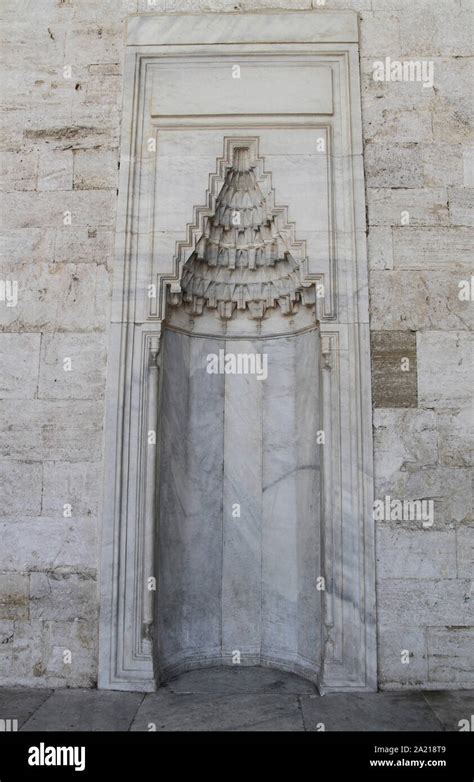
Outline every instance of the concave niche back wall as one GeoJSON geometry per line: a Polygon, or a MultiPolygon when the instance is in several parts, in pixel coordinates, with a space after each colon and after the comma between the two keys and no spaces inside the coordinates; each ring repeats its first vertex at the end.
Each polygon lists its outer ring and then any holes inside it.
{"type": "Polygon", "coordinates": [[[169,294],[163,348],[160,423],[160,469],[156,548],[158,583],[154,637],[155,674],[158,681],[182,670],[217,664],[265,664],[299,672],[317,681],[321,654],[321,603],[316,581],[320,573],[320,473],[317,437],[319,414],[319,331],[316,319],[314,284],[302,281],[299,265],[292,256],[290,238],[278,209],[259,187],[250,148],[236,147],[213,213],[205,219],[204,231],[183,268],[180,287],[169,294]]]}

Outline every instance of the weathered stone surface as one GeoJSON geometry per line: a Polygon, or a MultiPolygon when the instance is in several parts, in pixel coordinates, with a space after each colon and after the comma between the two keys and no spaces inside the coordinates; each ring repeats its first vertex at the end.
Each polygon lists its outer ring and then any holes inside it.
{"type": "Polygon", "coordinates": [[[217,668],[211,668],[187,672],[167,682],[167,690],[177,695],[187,694],[220,695],[231,695],[264,693],[287,694],[317,694],[316,686],[309,681],[294,674],[261,667],[249,667],[236,665],[217,668]]]}
{"type": "Polygon", "coordinates": [[[398,55],[400,51],[399,44],[399,20],[396,14],[375,13],[371,11],[365,11],[361,14],[360,23],[361,49],[366,57],[384,58],[389,51],[393,58],[398,55]]]}
{"type": "Polygon", "coordinates": [[[43,483],[42,512],[43,516],[63,518],[64,504],[71,505],[72,518],[93,516],[97,517],[101,493],[101,484],[102,466],[100,462],[87,462],[83,463],[71,462],[47,462],[43,462],[43,483]]]}
{"type": "Polygon", "coordinates": [[[429,144],[423,144],[421,149],[425,187],[434,188],[446,185],[450,186],[463,185],[463,170],[462,147],[460,144],[447,143],[446,141],[438,141],[437,143],[429,144]]]}
{"type": "Polygon", "coordinates": [[[73,156],[71,150],[54,149],[50,150],[42,150],[39,159],[37,191],[68,191],[72,190],[73,184],[73,156]]]}
{"type": "Polygon", "coordinates": [[[449,188],[448,192],[449,200],[449,210],[451,221],[453,225],[470,226],[474,226],[474,188],[465,188],[449,188]]]}
{"type": "Polygon", "coordinates": [[[105,379],[106,357],[105,339],[103,334],[47,334],[43,336],[41,348],[38,399],[99,399],[104,395],[105,379]]]}
{"type": "Polygon", "coordinates": [[[5,264],[3,274],[6,279],[18,281],[18,303],[16,307],[4,308],[2,312],[5,330],[13,332],[34,331],[84,331],[103,330],[105,326],[104,313],[108,312],[109,276],[104,266],[93,263],[79,264],[40,263],[31,265],[24,261],[21,265],[13,263],[5,264]]]}
{"type": "Polygon", "coordinates": [[[394,529],[386,527],[383,523],[379,523],[376,530],[378,579],[395,578],[414,578],[425,579],[450,578],[455,579],[457,575],[456,560],[456,534],[454,529],[445,531],[394,529]]]}
{"type": "Polygon", "coordinates": [[[458,578],[473,578],[474,548],[474,523],[469,524],[464,524],[459,526],[456,532],[457,538],[457,552],[458,578]]]}
{"type": "Polygon", "coordinates": [[[76,687],[93,687],[96,679],[96,635],[90,622],[80,620],[71,621],[45,621],[44,626],[44,654],[45,676],[62,677],[66,686],[70,683],[76,687]]]}
{"type": "Polygon", "coordinates": [[[10,619],[17,620],[29,618],[30,602],[30,578],[28,574],[12,573],[0,573],[0,619],[10,619]]]}
{"type": "Polygon", "coordinates": [[[427,639],[429,666],[428,677],[430,682],[438,682],[452,683],[464,686],[474,686],[474,628],[465,628],[448,627],[444,628],[428,628],[427,639]]]}
{"type": "Polygon", "coordinates": [[[400,330],[401,327],[415,331],[424,329],[437,330],[472,330],[474,326],[474,308],[471,301],[462,301],[459,297],[461,279],[470,277],[460,272],[444,269],[440,271],[427,271],[403,269],[381,271],[375,268],[370,275],[371,307],[371,323],[374,331],[400,330]]]}
{"type": "Polygon", "coordinates": [[[22,191],[35,189],[37,179],[38,159],[38,154],[35,152],[21,152],[18,150],[15,152],[3,152],[0,159],[0,190],[7,192],[18,190],[22,191]]]}
{"type": "MultiPolygon", "coordinates": [[[[458,523],[472,519],[472,478],[470,469],[451,468],[440,466],[425,466],[421,469],[419,465],[412,465],[407,461],[403,469],[386,479],[377,481],[376,490],[376,498],[383,498],[387,495],[394,499],[403,500],[432,500],[434,504],[433,509],[433,529],[449,528],[458,523]]],[[[422,528],[422,522],[419,520],[393,521],[397,527],[404,525],[411,529],[422,528]]]]}
{"type": "Polygon", "coordinates": [[[304,726],[297,698],[291,694],[262,694],[208,695],[182,694],[177,698],[165,689],[146,696],[133,722],[131,731],[147,731],[149,723],[155,723],[157,732],[177,730],[192,731],[225,731],[234,730],[255,732],[268,730],[270,726],[273,731],[304,731],[304,726]]]}
{"type": "Polygon", "coordinates": [[[473,146],[463,148],[463,183],[465,187],[474,187],[474,146],[473,146]]]}
{"type": "Polygon", "coordinates": [[[67,230],[60,227],[54,234],[54,262],[59,263],[85,263],[106,264],[110,269],[113,251],[114,232],[108,228],[76,228],[72,226],[67,230]]]}
{"type": "Polygon", "coordinates": [[[433,411],[412,409],[408,410],[388,409],[375,409],[373,420],[374,428],[375,478],[378,492],[388,485],[399,470],[406,470],[408,465],[415,467],[420,466],[435,465],[438,460],[438,435],[436,425],[436,417],[433,411]]]}
{"type": "MultiPolygon", "coordinates": [[[[1,333],[0,338],[0,348],[2,359],[2,369],[0,377],[0,398],[25,399],[32,399],[37,394],[39,353],[41,334],[13,334],[1,333]]],[[[5,307],[5,303],[0,306],[5,307]]]]}
{"type": "Polygon", "coordinates": [[[415,334],[409,331],[373,331],[371,335],[373,386],[372,390],[374,407],[417,407],[417,382],[416,371],[417,359],[415,334]]]}
{"type": "Polygon", "coordinates": [[[386,108],[378,106],[378,112],[372,111],[371,119],[366,121],[366,140],[372,142],[384,142],[391,141],[399,143],[410,143],[427,142],[432,140],[432,116],[430,111],[401,111],[397,108],[386,108]]]}
{"type": "Polygon", "coordinates": [[[469,56],[471,51],[470,36],[470,26],[460,6],[452,1],[437,8],[432,6],[413,4],[407,9],[400,13],[400,29],[401,51],[404,56],[409,55],[416,58],[437,55],[469,56]]]}
{"type": "Polygon", "coordinates": [[[465,332],[454,332],[426,331],[417,333],[418,381],[419,405],[425,407],[437,407],[442,408],[463,407],[470,404],[474,382],[474,365],[472,359],[473,335],[465,332]]]}
{"type": "Polygon", "coordinates": [[[397,622],[401,625],[442,627],[458,625],[468,627],[472,625],[473,611],[470,580],[440,579],[414,579],[382,579],[378,581],[379,604],[379,621],[381,625],[386,626],[393,624],[393,616],[397,616],[397,622]]]}
{"type": "Polygon", "coordinates": [[[370,225],[407,226],[418,226],[441,225],[450,224],[450,213],[448,209],[448,192],[446,188],[429,190],[423,189],[402,189],[370,188],[367,195],[368,199],[369,219],[370,225]]]}
{"type": "Polygon", "coordinates": [[[55,570],[47,572],[35,572],[30,575],[31,616],[33,620],[53,620],[58,621],[73,620],[96,621],[97,616],[97,582],[92,575],[84,573],[68,573],[55,570]]]}
{"type": "Polygon", "coordinates": [[[100,458],[102,445],[102,424],[103,412],[101,403],[84,400],[32,400],[28,408],[20,406],[13,400],[8,400],[2,404],[2,420],[0,430],[0,459],[19,459],[35,461],[95,461],[100,458]]]}
{"type": "Polygon", "coordinates": [[[74,155],[74,189],[79,190],[102,190],[115,188],[117,183],[118,161],[118,152],[114,150],[92,149],[94,150],[77,150],[74,155]]]}
{"type": "Polygon", "coordinates": [[[426,629],[422,627],[397,626],[397,628],[381,627],[378,636],[379,648],[378,652],[379,668],[379,676],[382,689],[393,684],[410,688],[422,687],[428,678],[428,669],[426,639],[426,629]]]}
{"type": "Polygon", "coordinates": [[[0,530],[2,537],[2,546],[0,550],[0,569],[22,571],[50,570],[56,567],[62,567],[83,570],[94,574],[98,559],[97,543],[98,539],[96,523],[88,519],[64,518],[58,521],[40,518],[34,520],[22,521],[15,519],[3,520],[0,524],[0,530]]]}
{"type": "Polygon", "coordinates": [[[390,228],[375,226],[371,226],[367,237],[368,245],[369,268],[372,270],[389,269],[393,269],[393,256],[392,233],[390,228]]]}
{"type": "Polygon", "coordinates": [[[469,247],[472,247],[474,235],[471,229],[462,227],[422,228],[399,227],[393,229],[394,268],[421,269],[470,269],[470,263],[468,257],[469,247]]]}
{"type": "Polygon", "coordinates": [[[424,693],[424,698],[439,719],[445,730],[450,731],[460,731],[461,727],[465,726],[465,720],[470,726],[474,707],[474,690],[461,691],[443,692],[428,691],[424,693]]]}
{"type": "Polygon", "coordinates": [[[419,188],[423,186],[423,170],[421,152],[417,144],[394,144],[381,142],[367,144],[365,150],[365,169],[368,187],[385,188],[419,188]]]}
{"type": "Polygon", "coordinates": [[[73,731],[78,730],[87,731],[106,730],[121,731],[128,730],[138,707],[144,697],[141,693],[101,692],[79,689],[75,691],[67,690],[55,692],[35,713],[26,723],[23,728],[24,731],[73,731]]]}
{"type": "Polygon", "coordinates": [[[442,729],[421,694],[409,693],[378,693],[372,694],[352,693],[349,700],[346,694],[329,694],[323,698],[301,697],[301,704],[306,730],[313,731],[321,730],[321,723],[326,731],[438,731],[442,729]]]}
{"type": "Polygon", "coordinates": [[[42,464],[30,462],[0,461],[0,516],[37,516],[41,513],[42,493],[42,464]]]}
{"type": "Polygon", "coordinates": [[[0,690],[0,713],[3,719],[14,719],[18,720],[18,726],[20,729],[26,721],[47,699],[53,690],[43,690],[20,688],[22,689],[2,687],[0,690]]]}
{"type": "Polygon", "coordinates": [[[454,410],[441,410],[437,412],[437,427],[439,434],[439,457],[440,463],[453,467],[470,467],[473,463],[474,431],[474,421],[472,405],[469,404],[465,407],[454,410]]]}

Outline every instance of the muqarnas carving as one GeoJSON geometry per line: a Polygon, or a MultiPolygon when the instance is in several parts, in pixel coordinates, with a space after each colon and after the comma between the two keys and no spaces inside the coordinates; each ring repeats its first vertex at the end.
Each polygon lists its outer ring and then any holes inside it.
{"type": "Polygon", "coordinates": [[[228,168],[223,185],[217,197],[214,214],[205,218],[204,229],[193,252],[183,266],[180,292],[170,292],[168,302],[173,306],[183,305],[191,315],[201,315],[204,309],[214,310],[221,319],[231,319],[236,311],[246,311],[252,319],[261,320],[271,310],[278,307],[283,315],[292,315],[300,304],[315,308],[315,287],[313,282],[302,280],[300,267],[291,252],[291,242],[282,220],[282,211],[273,207],[260,188],[248,147],[235,147],[232,165],[228,168]]]}

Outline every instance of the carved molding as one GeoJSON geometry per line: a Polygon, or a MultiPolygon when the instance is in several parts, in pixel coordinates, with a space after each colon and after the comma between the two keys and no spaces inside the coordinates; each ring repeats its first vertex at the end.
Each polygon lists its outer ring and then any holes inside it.
{"type": "Polygon", "coordinates": [[[148,448],[146,433],[155,426],[154,411],[159,388],[159,353],[156,349],[166,305],[166,288],[176,291],[185,266],[205,229],[205,220],[212,215],[233,156],[233,147],[253,141],[258,185],[287,232],[291,255],[306,281],[324,281],[327,293],[322,316],[322,369],[320,379],[323,398],[323,424],[330,446],[323,451],[324,549],[328,587],[325,598],[324,656],[321,689],[325,691],[373,689],[376,685],[376,669],[370,372],[365,224],[356,13],[320,12],[231,15],[206,13],[195,26],[187,15],[133,17],[125,69],[125,93],[110,352],[108,368],[99,687],[148,691],[155,689],[148,631],[153,598],[146,586],[156,487],[159,452],[148,448]],[[167,127],[202,128],[225,134],[223,155],[210,177],[206,205],[194,208],[194,218],[167,269],[153,267],[153,185],[157,158],[146,151],[146,140],[158,134],[159,121],[149,115],[153,68],[173,57],[200,63],[202,57],[232,57],[234,36],[242,56],[277,57],[293,68],[299,58],[332,68],[334,116],[284,116],[188,117],[166,118],[167,127]],[[327,127],[331,145],[328,164],[331,204],[328,229],[334,256],[308,276],[305,241],[296,241],[294,224],[289,223],[285,207],[275,208],[270,177],[258,152],[258,131],[249,139],[248,127],[327,127]],[[145,293],[150,280],[157,283],[158,297],[151,302],[145,293]]]}

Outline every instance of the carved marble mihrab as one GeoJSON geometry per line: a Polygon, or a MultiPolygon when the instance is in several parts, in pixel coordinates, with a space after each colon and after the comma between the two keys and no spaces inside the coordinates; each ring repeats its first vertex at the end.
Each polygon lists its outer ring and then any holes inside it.
{"type": "Polygon", "coordinates": [[[234,152],[232,164],[228,169],[224,183],[217,197],[214,214],[205,218],[204,230],[193,252],[184,265],[180,284],[181,292],[168,292],[170,306],[183,306],[191,315],[201,315],[205,308],[216,311],[217,315],[224,320],[231,319],[236,310],[246,311],[252,319],[261,320],[269,309],[279,307],[283,315],[291,315],[301,304],[314,309],[316,298],[314,283],[302,280],[299,265],[292,256],[290,242],[282,225],[279,211],[272,208],[258,183],[248,147],[236,147],[234,152]]]}

